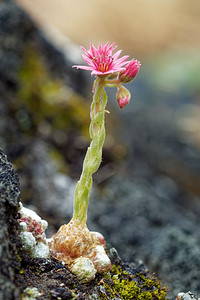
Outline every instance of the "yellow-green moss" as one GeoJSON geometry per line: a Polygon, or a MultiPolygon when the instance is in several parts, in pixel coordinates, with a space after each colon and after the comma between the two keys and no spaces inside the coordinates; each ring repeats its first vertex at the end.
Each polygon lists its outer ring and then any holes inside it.
{"type": "Polygon", "coordinates": [[[132,300],[130,299],[139,300],[165,300],[166,298],[167,291],[166,287],[161,288],[160,281],[154,276],[150,275],[147,273],[138,273],[135,275],[128,274],[127,272],[122,270],[123,269],[119,266],[116,267],[114,264],[111,271],[111,280],[105,280],[104,286],[106,293],[101,292],[101,299],[106,300],[108,295],[110,300],[116,297],[119,297],[125,300],[132,300]]]}
{"type": "MultiPolygon", "coordinates": [[[[90,120],[89,110],[90,102],[86,100],[73,91],[68,85],[57,76],[53,76],[49,69],[48,64],[37,47],[32,45],[27,45],[25,50],[21,68],[18,74],[18,88],[17,97],[10,100],[10,113],[13,118],[18,131],[21,144],[26,146],[31,144],[32,140],[38,136],[48,142],[49,148],[49,157],[55,161],[60,172],[69,173],[69,168],[62,152],[67,150],[68,140],[72,135],[76,136],[80,135],[89,140],[89,135],[88,131],[90,120]]],[[[27,161],[22,152],[17,156],[13,162],[18,172],[25,167],[27,161]]],[[[26,198],[32,195],[27,194],[26,198]]]]}
{"type": "Polygon", "coordinates": [[[86,101],[70,89],[63,81],[58,78],[54,78],[49,71],[47,66],[41,55],[36,48],[30,47],[32,48],[27,47],[24,57],[22,66],[19,72],[19,90],[18,94],[20,101],[18,104],[18,109],[21,102],[21,107],[25,109],[30,118],[32,123],[32,127],[38,127],[43,121],[43,126],[45,122],[50,123],[51,127],[50,130],[66,130],[69,128],[73,128],[88,137],[89,111],[89,101],[86,101]]]}
{"type": "Polygon", "coordinates": [[[65,161],[63,156],[57,149],[52,147],[49,151],[49,156],[52,161],[56,161],[55,162],[59,171],[63,173],[68,173],[68,167],[65,161]]]}
{"type": "Polygon", "coordinates": [[[19,263],[20,262],[21,264],[22,259],[18,252],[16,251],[15,250],[16,257],[19,263]]]}

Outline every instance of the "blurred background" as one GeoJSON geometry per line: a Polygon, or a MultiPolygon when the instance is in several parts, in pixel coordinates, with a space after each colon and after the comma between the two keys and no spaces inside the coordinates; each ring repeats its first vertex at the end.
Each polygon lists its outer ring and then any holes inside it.
{"type": "Polygon", "coordinates": [[[107,1],[89,0],[84,1],[78,0],[71,1],[69,0],[60,0],[56,1],[50,0],[18,0],[17,2],[21,5],[42,25],[49,24],[55,27],[78,45],[82,45],[86,47],[92,42],[97,44],[99,42],[115,41],[124,51],[141,58],[141,60],[145,58],[155,58],[160,53],[167,51],[185,52],[190,51],[198,52],[200,45],[199,35],[200,25],[199,19],[200,13],[199,0],[193,0],[189,1],[183,0],[168,1],[166,0],[159,1],[155,0],[148,1],[144,0],[107,1]]]}
{"type": "MultiPolygon", "coordinates": [[[[87,49],[92,41],[96,46],[100,40],[103,44],[108,41],[116,43],[123,50],[123,54],[127,54],[141,61],[142,65],[141,71],[138,79],[136,85],[140,82],[146,82],[143,87],[145,96],[145,101],[147,105],[152,101],[158,101],[163,111],[169,104],[175,107],[180,104],[183,108],[179,124],[183,130],[189,132],[189,139],[198,144],[200,143],[198,130],[199,126],[199,97],[200,75],[199,69],[200,63],[200,6],[198,0],[177,0],[173,1],[165,0],[160,1],[156,0],[147,1],[145,0],[126,0],[122,1],[118,0],[113,1],[101,0],[85,0],[87,1],[76,0],[72,1],[68,0],[16,0],[31,16],[50,36],[56,40],[63,35],[70,39],[75,45],[82,45],[87,49]]],[[[133,94],[132,98],[141,101],[141,97],[133,94]]],[[[80,54],[77,48],[77,58],[80,54]]],[[[127,113],[130,109],[130,107],[125,109],[127,113]]],[[[132,107],[133,111],[138,106],[132,107]]],[[[141,89],[137,92],[142,93],[141,89]]]]}
{"type": "MultiPolygon", "coordinates": [[[[200,65],[200,6],[198,0],[177,0],[173,1],[165,0],[160,1],[156,0],[127,0],[123,1],[89,0],[85,1],[79,0],[72,1],[68,0],[17,0],[18,4],[26,10],[54,44],[61,48],[68,41],[72,48],[69,58],[76,63],[82,63],[79,47],[81,44],[87,49],[92,41],[96,46],[100,40],[102,43],[115,41],[123,53],[140,60],[142,65],[140,72],[134,82],[128,85],[133,97],[129,106],[120,111],[116,108],[115,103],[111,102],[118,118],[124,122],[124,129],[121,138],[129,147],[129,152],[134,152],[133,144],[137,134],[134,133],[134,119],[139,118],[141,123],[145,121],[149,124],[143,129],[146,133],[152,126],[152,132],[148,133],[148,139],[157,139],[159,134],[164,137],[164,131],[173,131],[173,135],[178,134],[179,142],[195,145],[195,150],[200,148],[200,73],[199,69],[200,65]]],[[[162,156],[159,168],[164,168],[163,172],[168,174],[191,192],[200,195],[199,176],[196,180],[197,163],[194,170],[190,170],[184,165],[187,161],[177,149],[173,150],[171,161],[179,159],[183,162],[179,166],[177,161],[174,169],[174,163],[164,162],[170,144],[165,145],[162,155],[159,143],[153,146],[148,150],[153,152],[151,158],[158,166],[158,156],[162,156]]],[[[127,150],[117,147],[115,155],[123,156],[127,150]]],[[[108,133],[107,144],[114,144],[112,136],[108,133]]],[[[117,130],[121,130],[122,126],[118,125],[117,130]]],[[[115,119],[114,127],[119,122],[115,119]]],[[[143,141],[144,145],[150,141],[143,141]]],[[[142,169],[141,162],[138,168],[142,169]]],[[[192,161],[192,156],[187,158],[192,161]]],[[[142,146],[143,152],[146,147],[142,146]]],[[[112,97],[115,98],[113,91],[112,97]]]]}
{"type": "MultiPolygon", "coordinates": [[[[200,50],[200,7],[199,0],[110,0],[16,0],[17,4],[28,13],[42,34],[29,25],[23,38],[15,31],[3,27],[10,35],[10,39],[5,40],[6,58],[8,45],[12,51],[23,49],[18,55],[22,61],[17,66],[17,80],[10,76],[10,69],[0,63],[0,67],[9,79],[5,81],[9,86],[9,102],[2,101],[0,108],[5,106],[3,117],[8,112],[9,121],[5,121],[0,127],[0,140],[4,150],[14,165],[20,177],[23,201],[29,206],[39,210],[39,214],[49,220],[49,235],[71,217],[74,188],[80,175],[83,158],[88,145],[89,105],[91,98],[92,79],[87,72],[71,69],[71,65],[83,63],[79,46],[83,45],[87,50],[91,42],[97,45],[108,41],[116,43],[123,53],[141,61],[141,69],[134,81],[127,85],[132,95],[130,104],[122,110],[118,109],[115,97],[115,91],[110,92],[108,108],[112,113],[106,118],[107,132],[102,164],[94,179],[95,182],[88,213],[88,227],[104,234],[108,247],[115,246],[124,260],[133,261],[141,259],[169,286],[169,299],[173,299],[178,292],[191,290],[198,293],[200,289],[200,262],[199,258],[200,248],[199,218],[200,212],[200,50]],[[9,44],[15,34],[18,42],[9,44]]],[[[10,25],[17,20],[11,16],[10,25]]]]}

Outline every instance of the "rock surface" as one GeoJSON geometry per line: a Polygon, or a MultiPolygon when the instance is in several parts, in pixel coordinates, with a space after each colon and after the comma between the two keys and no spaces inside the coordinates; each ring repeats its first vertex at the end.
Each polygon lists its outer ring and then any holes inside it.
{"type": "MultiPolygon", "coordinates": [[[[86,103],[73,98],[71,89],[63,89],[66,82],[75,90],[84,93],[84,80],[81,73],[71,72],[65,56],[51,45],[28,17],[11,1],[0,1],[0,8],[0,112],[0,144],[4,151],[15,165],[20,176],[23,199],[30,206],[37,207],[44,218],[48,218],[50,235],[62,224],[71,218],[73,194],[75,183],[69,176],[76,178],[80,172],[82,161],[88,142],[80,138],[85,130],[87,119],[85,112],[86,103]],[[54,98],[49,97],[49,85],[54,98]],[[67,104],[75,102],[75,108],[67,104]],[[60,91],[64,92],[64,99],[60,91]],[[53,102],[58,98],[59,102],[53,102]],[[37,82],[38,77],[41,82],[37,82]]],[[[179,291],[190,290],[199,294],[199,269],[200,235],[198,230],[199,194],[199,151],[180,138],[170,126],[171,120],[161,116],[159,122],[155,119],[156,111],[138,112],[134,115],[130,108],[130,114],[124,116],[126,138],[129,142],[129,164],[119,171],[118,175],[107,181],[106,174],[101,187],[95,188],[90,201],[88,225],[90,229],[104,233],[109,247],[114,245],[125,260],[133,261],[141,259],[167,283],[169,290],[168,298],[173,300],[179,291]],[[153,115],[149,120],[147,115],[153,115]]],[[[18,186],[16,175],[1,153],[2,170],[8,167],[8,176],[3,170],[1,214],[12,222],[6,225],[2,222],[1,237],[6,237],[5,251],[2,252],[2,286],[11,298],[17,295],[18,291],[12,281],[14,272],[5,262],[4,257],[14,258],[13,267],[18,266],[18,261],[15,256],[15,243],[11,243],[16,227],[16,221],[10,215],[16,216],[19,188],[12,188],[18,186]],[[8,191],[13,196],[5,203],[5,197],[9,196],[8,191]],[[6,185],[11,182],[11,189],[6,185]]],[[[32,272],[31,284],[35,284],[40,290],[41,284],[37,282],[37,265],[40,265],[44,282],[48,276],[53,276],[49,286],[53,297],[71,297],[70,286],[66,289],[62,284],[62,278],[67,279],[70,275],[67,269],[51,261],[30,260],[24,255],[18,280],[21,290],[27,288],[28,272],[32,272]]],[[[104,158],[105,173],[110,161],[104,158]]],[[[87,287],[81,286],[80,290],[83,295],[87,287]]],[[[71,277],[70,282],[72,289],[75,277],[71,277]]],[[[95,178],[100,178],[100,170],[95,178]]],[[[163,110],[169,112],[169,107],[163,110]]]]}
{"type": "MultiPolygon", "coordinates": [[[[62,52],[55,48],[52,44],[48,42],[44,35],[24,12],[12,1],[1,1],[0,4],[0,92],[1,96],[0,101],[0,144],[3,149],[12,160],[19,156],[22,151],[28,146],[30,140],[23,138],[29,129],[33,129],[33,125],[30,121],[30,115],[25,111],[26,107],[25,102],[20,106],[20,101],[23,77],[28,75],[31,71],[34,73],[34,66],[33,59],[38,60],[38,65],[42,63],[46,66],[46,72],[55,78],[59,78],[64,84],[68,84],[70,93],[70,88],[84,94],[85,89],[84,80],[81,74],[72,73],[71,66],[62,52]],[[26,63],[26,73],[21,75],[20,71],[25,64],[25,57],[29,57],[32,62],[29,70],[26,63]]],[[[37,74],[32,74],[36,80],[40,73],[45,72],[42,65],[41,69],[37,70],[37,74]]],[[[28,85],[29,78],[25,79],[25,85],[28,85]]],[[[40,87],[33,86],[34,91],[40,87]]],[[[36,97],[34,94],[34,101],[37,102],[36,97]]],[[[23,90],[27,93],[26,86],[23,90]]],[[[39,113],[40,106],[37,110],[39,113]]],[[[49,85],[51,82],[47,82],[49,85]]],[[[55,88],[54,86],[49,88],[55,88]]]]}
{"type": "Polygon", "coordinates": [[[17,176],[10,163],[9,164],[6,157],[1,150],[0,153],[0,267],[1,265],[0,274],[0,299],[16,299],[19,295],[18,291],[14,283],[15,277],[15,271],[20,265],[16,250],[17,250],[17,245],[20,246],[20,241],[16,235],[17,224],[16,219],[18,205],[20,194],[19,185],[19,181],[17,176]]]}
{"type": "Polygon", "coordinates": [[[198,279],[199,269],[199,254],[200,248],[199,241],[198,218],[176,203],[177,191],[169,178],[163,177],[159,181],[159,194],[155,192],[155,188],[147,181],[141,180],[136,183],[118,175],[111,180],[101,192],[97,191],[93,193],[89,210],[88,223],[89,227],[99,231],[104,235],[109,247],[112,246],[116,247],[123,258],[131,262],[141,259],[147,264],[150,270],[154,270],[168,287],[168,298],[173,300],[179,291],[185,290],[192,290],[198,294],[200,288],[198,279]]]}
{"type": "MultiPolygon", "coordinates": [[[[26,14],[11,1],[0,1],[0,37],[1,41],[0,70],[0,89],[1,93],[0,104],[0,140],[1,146],[15,164],[16,168],[21,172],[20,176],[25,197],[31,203],[43,208],[46,213],[51,211],[55,220],[53,198],[63,199],[63,186],[62,181],[66,182],[68,177],[61,174],[56,163],[56,169],[48,160],[49,151],[49,136],[48,129],[51,123],[44,114],[50,107],[47,102],[52,99],[44,94],[43,86],[57,87],[62,88],[66,82],[75,90],[83,93],[84,81],[81,77],[81,73],[71,76],[66,59],[63,55],[48,42],[26,14]],[[46,191],[38,180],[40,167],[44,166],[42,177],[50,175],[46,191]],[[42,93],[41,103],[46,103],[41,120],[37,123],[34,117],[42,111],[42,106],[34,107],[33,103],[38,103],[42,93]],[[48,202],[49,194],[51,198],[50,205],[47,210],[41,201],[48,202]],[[33,86],[39,75],[43,75],[40,85],[33,86]],[[54,188],[51,184],[52,179],[55,183],[54,188]],[[54,198],[51,192],[53,187],[54,191],[54,198]],[[58,77],[62,80],[62,84],[58,81],[58,77]],[[38,89],[38,96],[34,91],[38,89]],[[28,75],[33,73],[33,77],[28,75]]],[[[89,299],[89,295],[94,298],[99,296],[109,297],[111,291],[104,286],[103,276],[97,276],[90,286],[80,285],[75,276],[70,274],[69,270],[58,262],[39,258],[32,259],[21,252],[21,243],[17,231],[17,212],[20,194],[18,178],[3,152],[0,152],[0,198],[1,226],[0,230],[1,246],[1,271],[0,280],[1,284],[0,299],[18,299],[29,295],[33,292],[38,292],[38,296],[46,300],[50,294],[52,298],[70,299],[74,297],[81,299],[89,299]],[[27,285],[33,287],[33,289],[27,289],[27,285]]],[[[142,266],[136,268],[123,265],[121,259],[111,256],[113,263],[120,264],[120,271],[128,270],[130,274],[117,274],[117,279],[121,280],[126,277],[127,283],[133,282],[138,294],[140,290],[136,286],[148,278],[152,284],[149,290],[157,290],[164,300],[166,292],[160,285],[156,278],[151,277],[142,266]],[[137,277],[137,272],[144,274],[144,278],[137,277]],[[132,279],[136,275],[136,282],[132,279]]],[[[55,129],[51,142],[54,146],[60,144],[58,136],[63,136],[62,130],[55,129]]],[[[126,292],[123,287],[118,291],[112,290],[117,295],[126,292]]],[[[60,221],[59,217],[62,211],[57,211],[58,219],[53,221],[58,225],[60,221]]],[[[83,126],[79,119],[72,126],[83,126]]],[[[65,94],[68,100],[71,92],[70,88],[65,94]]],[[[78,112],[84,120],[84,110],[78,112]]],[[[63,110],[62,102],[67,99],[61,99],[60,111],[63,110]]],[[[78,107],[84,107],[79,98],[78,107]]],[[[107,284],[112,284],[112,278],[108,278],[107,284]]],[[[69,179],[69,186],[74,186],[69,179]]],[[[68,111],[75,109],[67,107],[68,111]]],[[[113,290],[117,284],[113,283],[113,290]]],[[[68,145],[72,144],[69,138],[68,145]]],[[[67,208],[67,214],[71,213],[67,208]]],[[[112,276],[116,275],[114,270],[112,276]]],[[[144,292],[141,286],[141,293],[144,292]]],[[[77,99],[72,99],[75,103],[77,99]]]]}
{"type": "Polygon", "coordinates": [[[121,299],[129,299],[134,295],[143,299],[152,295],[152,299],[159,299],[164,300],[166,295],[166,288],[162,288],[159,281],[153,276],[149,274],[142,264],[138,265],[129,265],[122,262],[115,249],[111,249],[109,254],[113,267],[110,274],[104,275],[98,275],[91,282],[86,285],[80,283],[75,276],[70,273],[67,267],[58,261],[42,258],[31,258],[20,250],[21,243],[18,236],[17,227],[17,215],[20,192],[18,178],[10,163],[8,163],[5,155],[0,151],[0,200],[1,222],[0,233],[1,241],[0,256],[1,267],[0,280],[1,284],[0,299],[25,299],[33,293],[37,295],[37,299],[59,299],[71,299],[74,297],[79,300],[84,299],[98,299],[99,297],[103,299],[113,299],[113,296],[117,296],[121,299]]]}

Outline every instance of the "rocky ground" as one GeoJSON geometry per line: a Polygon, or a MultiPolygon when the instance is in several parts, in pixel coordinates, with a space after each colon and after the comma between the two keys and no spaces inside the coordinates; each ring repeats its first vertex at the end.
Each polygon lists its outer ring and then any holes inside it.
{"type": "Polygon", "coordinates": [[[51,258],[31,258],[30,254],[25,254],[22,246],[22,242],[19,236],[19,227],[18,223],[19,217],[19,202],[20,194],[18,177],[2,151],[0,151],[0,193],[1,227],[0,226],[1,242],[1,254],[0,259],[1,267],[0,280],[1,284],[0,299],[80,299],[159,299],[163,300],[166,299],[167,288],[163,287],[155,276],[150,274],[142,263],[134,264],[128,264],[123,262],[114,248],[112,248],[107,252],[112,263],[112,268],[110,272],[102,275],[97,275],[94,280],[88,283],[82,283],[61,262],[51,258]]]}

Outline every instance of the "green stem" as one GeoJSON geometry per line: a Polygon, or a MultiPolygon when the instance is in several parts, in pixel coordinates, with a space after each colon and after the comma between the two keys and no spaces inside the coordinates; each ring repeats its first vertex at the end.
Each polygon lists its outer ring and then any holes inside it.
{"type": "Polygon", "coordinates": [[[107,97],[106,93],[104,89],[105,83],[104,79],[98,76],[94,85],[95,91],[94,89],[93,101],[91,105],[90,115],[91,121],[89,131],[91,139],[91,143],[87,150],[83,165],[82,173],[80,179],[77,184],[75,194],[73,219],[75,219],[82,223],[85,223],[87,219],[87,209],[89,201],[89,196],[91,191],[92,185],[92,174],[96,172],[100,165],[102,158],[102,149],[105,138],[105,121],[104,123],[105,115],[105,109],[107,101],[107,97]]]}

